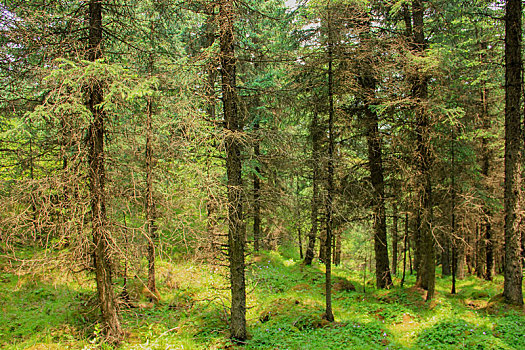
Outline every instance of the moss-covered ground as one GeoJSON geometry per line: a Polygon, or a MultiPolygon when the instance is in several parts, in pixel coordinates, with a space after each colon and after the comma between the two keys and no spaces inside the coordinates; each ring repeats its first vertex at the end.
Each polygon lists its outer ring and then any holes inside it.
{"type": "MultiPolygon", "coordinates": [[[[248,258],[247,281],[247,319],[250,338],[243,346],[232,344],[228,337],[228,305],[229,293],[225,268],[186,259],[171,262],[161,261],[158,265],[158,283],[161,299],[158,305],[151,304],[140,294],[141,282],[137,277],[129,279],[129,293],[136,298],[132,308],[122,308],[121,313],[127,336],[120,349],[404,349],[525,349],[525,315],[523,310],[504,305],[497,296],[503,291],[501,276],[490,282],[473,277],[458,281],[456,296],[450,294],[451,278],[438,278],[436,298],[432,303],[424,303],[424,291],[413,289],[414,277],[409,275],[404,288],[399,287],[399,279],[395,279],[396,287],[389,290],[375,290],[367,277],[363,280],[363,272],[344,264],[334,269],[336,287],[333,296],[335,323],[329,323],[322,319],[324,308],[324,274],[322,265],[303,266],[298,258],[290,253],[265,252],[248,258]],[[349,282],[355,286],[356,291],[348,290],[349,282]]],[[[74,274],[55,268],[42,267],[30,274],[24,272],[15,264],[0,260],[0,349],[105,349],[110,347],[103,343],[95,305],[92,279],[82,273],[74,274]]]]}

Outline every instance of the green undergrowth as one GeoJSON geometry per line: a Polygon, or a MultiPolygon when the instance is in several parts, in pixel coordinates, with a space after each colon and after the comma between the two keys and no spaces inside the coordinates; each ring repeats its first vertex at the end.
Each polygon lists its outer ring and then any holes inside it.
{"type": "MultiPolygon", "coordinates": [[[[226,277],[228,271],[223,267],[189,259],[176,262],[159,261],[157,268],[158,286],[161,297],[160,304],[151,304],[141,292],[143,281],[134,276],[129,278],[127,287],[132,299],[132,308],[121,308],[122,324],[128,335],[120,349],[386,349],[525,349],[525,317],[522,309],[508,307],[498,301],[502,283],[501,276],[491,283],[472,276],[458,282],[456,295],[450,295],[450,278],[437,278],[436,299],[430,303],[424,302],[425,292],[414,287],[414,276],[408,276],[404,288],[399,287],[400,280],[395,278],[395,287],[389,290],[375,290],[371,284],[372,274],[346,263],[333,269],[334,282],[333,303],[335,323],[324,321],[324,266],[316,262],[311,266],[305,266],[291,251],[266,252],[248,257],[247,270],[247,318],[249,338],[244,345],[232,344],[229,338],[228,324],[229,290],[226,277]]],[[[41,268],[38,273],[26,274],[4,259],[0,261],[0,347],[4,349],[111,349],[104,342],[100,326],[97,322],[92,277],[67,274],[64,270],[41,268]]],[[[120,293],[123,280],[116,280],[116,292],[120,293]]]]}

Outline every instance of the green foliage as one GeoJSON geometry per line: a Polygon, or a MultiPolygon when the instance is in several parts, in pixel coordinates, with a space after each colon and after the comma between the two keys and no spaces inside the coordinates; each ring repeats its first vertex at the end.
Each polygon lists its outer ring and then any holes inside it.
{"type": "MultiPolygon", "coordinates": [[[[432,179],[436,237],[449,231],[451,194],[457,191],[456,216],[462,234],[468,235],[489,211],[493,229],[501,228],[502,130],[503,80],[502,11],[490,1],[478,0],[466,2],[435,0],[424,14],[428,45],[424,55],[414,55],[404,35],[403,11],[412,1],[324,0],[304,1],[292,12],[279,0],[249,0],[237,2],[236,38],[238,106],[243,118],[243,172],[248,222],[252,207],[248,178],[257,177],[261,180],[263,233],[278,243],[278,252],[263,252],[252,257],[247,268],[249,349],[459,349],[525,349],[524,314],[501,310],[495,316],[484,312],[489,299],[501,291],[501,277],[490,283],[471,276],[458,282],[458,295],[450,296],[450,277],[438,280],[436,302],[426,304],[421,290],[397,288],[382,292],[373,289],[369,178],[362,92],[357,77],[368,64],[376,83],[371,110],[380,116],[387,197],[404,203],[400,211],[417,212],[418,179],[414,107],[424,107],[431,119],[432,179]],[[324,176],[328,98],[327,75],[329,58],[333,68],[336,117],[336,215],[343,233],[343,263],[334,270],[334,283],[351,281],[358,291],[334,291],[335,324],[323,320],[324,267],[316,261],[312,266],[302,266],[295,242],[297,228],[307,233],[310,227],[309,207],[312,195],[310,123],[314,114],[319,120],[320,171],[324,176]],[[428,101],[412,100],[414,77],[425,73],[430,88],[428,101]],[[482,142],[490,153],[490,174],[480,174],[482,142]],[[453,192],[451,173],[457,173],[453,192]],[[329,37],[334,50],[328,55],[329,37]]],[[[12,1],[0,6],[0,18],[9,23],[0,25],[0,80],[3,93],[0,99],[0,247],[2,254],[10,248],[17,259],[0,263],[0,346],[14,349],[27,347],[107,349],[94,303],[92,277],[81,272],[73,277],[61,269],[30,276],[19,259],[40,264],[68,256],[67,267],[85,267],[91,264],[87,144],[92,116],[86,105],[86,92],[96,84],[104,91],[105,140],[107,215],[114,249],[116,290],[121,291],[123,261],[129,270],[128,288],[135,288],[135,308],[121,310],[125,329],[131,333],[121,348],[138,349],[194,348],[199,349],[235,348],[228,338],[229,293],[226,269],[191,259],[207,252],[211,245],[206,212],[210,203],[215,204],[219,246],[227,227],[224,158],[224,135],[219,87],[217,26],[221,24],[209,2],[130,1],[104,5],[104,60],[86,61],[86,2],[12,1]],[[146,117],[152,118],[153,181],[158,241],[158,286],[163,302],[149,306],[140,291],[144,283],[144,224],[146,117]],[[202,118],[212,104],[214,120],[202,118]],[[216,80],[207,88],[209,70],[216,80]]]]}
{"type": "MultiPolygon", "coordinates": [[[[458,282],[458,296],[448,295],[450,279],[439,279],[437,287],[439,292],[434,305],[427,304],[418,290],[395,287],[390,290],[374,290],[371,286],[366,293],[334,291],[334,310],[336,322],[330,323],[323,319],[324,306],[322,265],[302,266],[295,253],[290,250],[284,255],[274,252],[262,252],[252,258],[248,278],[248,329],[251,336],[244,348],[251,349],[433,349],[491,349],[520,350],[524,347],[523,329],[525,317],[521,312],[500,310],[496,316],[486,313],[483,308],[474,309],[470,300],[485,306],[489,296],[480,293],[487,289],[490,295],[496,292],[498,284],[477,279],[473,277],[458,282]]],[[[206,263],[160,261],[158,265],[158,287],[161,294],[161,303],[155,306],[140,298],[136,308],[122,309],[123,324],[129,335],[121,349],[167,349],[171,348],[208,349],[237,348],[228,338],[228,290],[225,270],[206,263]]],[[[67,276],[60,270],[46,270],[45,274],[34,275],[16,274],[3,261],[0,270],[0,309],[6,317],[0,318],[0,348],[21,349],[31,347],[62,348],[111,349],[102,341],[97,312],[93,312],[94,299],[86,276],[67,276]]],[[[334,281],[344,277],[357,286],[360,280],[360,273],[341,266],[334,269],[334,281]]]]}
{"type": "Polygon", "coordinates": [[[501,339],[509,346],[515,349],[525,349],[525,334],[523,330],[525,329],[525,315],[511,314],[503,317],[497,321],[494,327],[494,335],[501,339]]]}
{"type": "Polygon", "coordinates": [[[0,348],[21,349],[36,344],[44,343],[55,344],[62,344],[65,348],[71,344],[79,345],[84,342],[82,338],[89,335],[80,330],[77,326],[85,326],[81,299],[79,298],[82,294],[74,283],[69,286],[65,285],[55,286],[47,282],[43,282],[38,276],[30,275],[18,275],[2,272],[0,276],[0,310],[2,310],[2,317],[0,317],[0,348]]]}
{"type": "Polygon", "coordinates": [[[418,338],[417,345],[422,349],[445,349],[459,347],[470,349],[507,349],[498,339],[494,339],[492,332],[488,327],[476,325],[460,319],[453,320],[444,320],[437,323],[431,327],[424,330],[418,338]]]}
{"type": "Polygon", "coordinates": [[[359,323],[336,324],[319,328],[311,329],[307,328],[299,331],[295,328],[285,324],[271,327],[254,333],[253,338],[248,342],[247,349],[267,349],[271,348],[300,349],[356,349],[395,349],[400,349],[401,347],[391,341],[391,336],[383,329],[379,325],[359,323]]]}

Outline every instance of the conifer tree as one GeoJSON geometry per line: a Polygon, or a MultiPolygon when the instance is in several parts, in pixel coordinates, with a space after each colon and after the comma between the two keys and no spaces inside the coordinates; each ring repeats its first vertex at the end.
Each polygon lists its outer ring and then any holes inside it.
{"type": "Polygon", "coordinates": [[[505,222],[505,243],[504,296],[509,303],[523,305],[522,285],[521,238],[519,227],[519,221],[520,170],[522,137],[520,120],[521,116],[522,72],[521,44],[522,40],[522,2],[518,0],[506,0],[505,31],[505,66],[506,70],[505,79],[505,185],[504,200],[505,222]]]}

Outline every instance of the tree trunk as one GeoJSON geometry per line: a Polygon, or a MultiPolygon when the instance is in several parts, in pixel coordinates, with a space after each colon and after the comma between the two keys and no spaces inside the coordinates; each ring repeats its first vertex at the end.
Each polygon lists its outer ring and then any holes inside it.
{"type": "MultiPolygon", "coordinates": [[[[377,82],[371,65],[372,57],[365,57],[361,62],[360,69],[361,73],[358,79],[359,84],[363,91],[362,96],[365,107],[366,128],[368,152],[368,159],[371,182],[373,189],[373,197],[372,201],[373,209],[373,215],[374,245],[376,265],[376,283],[378,289],[388,288],[392,286],[392,281],[389,264],[385,201],[384,180],[384,174],[382,156],[382,139],[379,130],[379,118],[376,112],[371,107],[375,99],[375,93],[377,82]]],[[[367,22],[367,29],[361,37],[365,40],[371,37],[369,30],[370,25],[367,22]]]]}
{"type": "Polygon", "coordinates": [[[420,231],[421,223],[421,208],[415,208],[415,218],[412,241],[411,245],[413,252],[413,268],[416,272],[419,277],[419,275],[418,270],[419,272],[422,259],[422,246],[421,229],[420,231]]]}
{"type": "MultiPolygon", "coordinates": [[[[430,127],[428,114],[423,105],[426,101],[428,97],[428,77],[418,74],[413,78],[412,95],[416,100],[419,105],[416,111],[416,121],[417,151],[421,183],[420,194],[421,207],[419,208],[420,224],[419,228],[420,232],[420,262],[417,273],[417,285],[428,291],[426,299],[428,302],[433,298],[435,289],[435,258],[434,237],[431,229],[432,215],[431,151],[430,148],[430,127]]],[[[417,56],[424,56],[426,47],[424,33],[424,9],[422,0],[415,0],[412,2],[413,10],[413,48],[417,56]]]]}
{"type": "Polygon", "coordinates": [[[457,255],[458,247],[457,243],[459,240],[457,239],[456,222],[456,202],[457,198],[456,185],[456,131],[454,128],[452,131],[452,138],[450,147],[451,155],[451,167],[450,171],[451,175],[451,209],[450,216],[451,220],[450,227],[450,233],[446,235],[447,247],[451,242],[452,246],[452,294],[455,294],[455,285],[457,273],[458,261],[458,253],[457,255]]]}
{"type": "Polygon", "coordinates": [[[464,237],[466,241],[465,248],[465,252],[466,266],[468,275],[471,275],[473,272],[473,255],[475,250],[475,246],[473,250],[472,247],[472,234],[470,231],[466,231],[464,237]]]}
{"type": "Polygon", "coordinates": [[[441,257],[442,271],[442,276],[450,276],[451,274],[451,263],[450,238],[449,234],[445,232],[443,232],[442,237],[442,245],[443,249],[441,257]]]}
{"type": "Polygon", "coordinates": [[[521,102],[522,66],[521,52],[522,20],[522,0],[507,0],[506,4],[505,43],[505,90],[506,94],[505,103],[505,186],[504,190],[505,234],[505,253],[504,286],[503,295],[508,303],[523,305],[522,284],[521,241],[521,233],[518,228],[519,222],[520,166],[521,132],[520,116],[521,102]]]}
{"type": "Polygon", "coordinates": [[[460,280],[464,279],[466,276],[467,263],[466,260],[466,250],[465,243],[462,239],[458,238],[455,241],[454,245],[455,249],[455,264],[456,278],[460,280]]]}
{"type": "Polygon", "coordinates": [[[341,262],[342,244],[342,229],[338,229],[336,233],[335,243],[334,258],[334,265],[339,266],[341,262]]]}
{"type": "Polygon", "coordinates": [[[409,240],[408,241],[409,221],[409,217],[408,210],[405,214],[405,222],[403,242],[403,267],[401,283],[400,282],[401,287],[403,287],[406,275],[407,252],[409,240]]]}
{"type": "Polygon", "coordinates": [[[392,274],[397,275],[398,255],[398,220],[397,203],[393,202],[393,212],[392,235],[392,274]]]}
{"type": "MultiPolygon", "coordinates": [[[[105,130],[104,125],[104,113],[102,109],[102,104],[104,100],[102,85],[101,81],[95,81],[88,87],[87,98],[87,106],[92,115],[92,123],[90,127],[90,136],[88,140],[89,160],[89,180],[91,196],[92,231],[94,246],[94,263],[99,304],[106,337],[111,343],[117,343],[122,339],[123,335],[117,310],[111,275],[111,260],[110,235],[107,225],[105,189],[105,166],[104,143],[105,130]]],[[[89,4],[89,42],[88,61],[94,61],[102,57],[102,0],[91,0],[89,4]]]]}
{"type": "MultiPolygon", "coordinates": [[[[154,113],[153,99],[150,95],[147,99],[146,139],[145,151],[146,177],[146,201],[145,205],[147,233],[148,241],[147,248],[148,270],[148,284],[147,286],[149,291],[148,295],[151,302],[158,302],[159,298],[156,286],[155,263],[155,241],[157,237],[156,231],[157,231],[155,220],[156,215],[155,210],[153,183],[153,175],[154,165],[152,141],[153,135],[152,121],[154,113]]],[[[153,75],[154,65],[154,58],[153,53],[150,53],[148,66],[149,76],[153,75]]],[[[151,25],[151,41],[153,44],[155,24],[152,20],[151,25]]]]}
{"type": "Polygon", "coordinates": [[[152,126],[153,102],[151,97],[148,97],[147,109],[146,132],[146,213],[147,233],[148,241],[147,248],[148,270],[148,279],[149,299],[153,302],[158,302],[158,292],[156,288],[155,263],[155,239],[156,241],[155,206],[153,192],[153,158],[152,139],[153,135],[152,126]]]}
{"type": "MultiPolygon", "coordinates": [[[[493,244],[491,221],[492,214],[490,204],[484,201],[483,206],[482,235],[484,239],[485,257],[485,272],[484,276],[486,280],[492,280],[494,265],[493,244]]],[[[488,181],[491,158],[491,151],[489,145],[489,139],[487,136],[483,136],[481,140],[482,162],[482,173],[485,183],[486,191],[490,194],[490,188],[487,183],[488,181]]],[[[488,108],[488,90],[486,86],[484,81],[480,92],[481,106],[481,116],[483,129],[487,134],[490,130],[490,120],[488,108]]],[[[482,41],[480,44],[480,50],[486,50],[488,45],[482,41]]],[[[485,59],[483,52],[480,56],[480,61],[483,63],[485,59]]]]}
{"type": "Polygon", "coordinates": [[[486,267],[484,276],[486,280],[491,281],[494,273],[494,257],[493,248],[494,244],[492,236],[492,230],[490,221],[491,213],[490,209],[485,208],[484,230],[485,246],[485,259],[486,267]]]}
{"type": "MultiPolygon", "coordinates": [[[[209,151],[206,160],[206,172],[207,180],[206,185],[207,199],[206,203],[207,215],[207,230],[209,242],[208,248],[212,251],[215,250],[215,242],[217,231],[217,200],[212,191],[211,183],[214,181],[212,171],[211,159],[214,145],[212,145],[209,151]]],[[[206,71],[207,79],[205,89],[206,99],[207,97],[206,113],[208,120],[213,124],[216,120],[216,96],[215,87],[217,72],[217,62],[211,58],[206,67],[206,71]]],[[[207,44],[209,48],[215,43],[216,29],[214,24],[215,18],[214,9],[216,4],[211,4],[208,13],[206,26],[207,44]]]]}
{"type": "Polygon", "coordinates": [[[457,253],[456,255],[457,250],[455,244],[453,244],[452,247],[452,253],[451,251],[452,259],[452,279],[451,294],[456,294],[456,283],[457,263],[457,253]]]}
{"type": "Polygon", "coordinates": [[[411,250],[411,243],[410,237],[407,237],[407,245],[408,257],[409,265],[410,275],[413,275],[413,269],[414,271],[413,264],[414,266],[413,262],[411,250]]]}
{"type": "Polygon", "coordinates": [[[254,246],[254,251],[259,251],[260,247],[261,227],[261,214],[260,193],[261,189],[260,178],[260,172],[261,170],[259,164],[260,155],[259,132],[259,123],[257,120],[254,124],[254,130],[256,139],[254,145],[254,153],[256,164],[255,168],[255,172],[253,176],[253,191],[254,203],[253,224],[254,246]]]}
{"type": "Polygon", "coordinates": [[[243,219],[242,204],[243,199],[242,192],[242,167],[241,154],[242,142],[241,135],[242,129],[238,113],[236,87],[236,62],[234,40],[234,5],[233,0],[221,0],[219,9],[220,21],[220,58],[222,77],[222,95],[224,116],[226,127],[225,145],[227,156],[226,161],[228,197],[228,254],[230,269],[231,295],[231,337],[236,341],[243,341],[247,338],[246,327],[245,264],[245,228],[243,219]]]}
{"type": "Polygon", "coordinates": [[[371,180],[373,188],[374,203],[373,214],[374,238],[374,245],[376,264],[376,280],[377,288],[388,288],[392,286],[392,282],[389,265],[387,241],[386,216],[386,211],[384,199],[384,182],[380,136],[378,126],[378,119],[377,114],[367,107],[368,121],[368,131],[367,135],[368,147],[368,157],[370,169],[371,180]]]}
{"type": "MultiPolygon", "coordinates": [[[[327,244],[326,239],[326,230],[320,230],[319,239],[319,260],[323,263],[325,263],[326,255],[326,248],[327,244]]],[[[319,227],[323,226],[323,224],[326,224],[326,217],[321,216],[321,221],[319,227]]]]}
{"type": "Polygon", "coordinates": [[[317,112],[315,110],[314,113],[310,129],[312,149],[312,188],[311,211],[311,228],[308,237],[308,246],[305,254],[304,265],[311,265],[314,257],[315,245],[316,239],[317,239],[319,207],[319,184],[318,186],[319,178],[320,144],[321,135],[319,125],[317,112]]]}
{"type": "Polygon", "coordinates": [[[334,102],[334,95],[333,51],[333,45],[331,25],[331,9],[329,9],[327,24],[328,24],[328,40],[327,44],[328,54],[328,95],[329,109],[328,132],[327,186],[326,205],[326,226],[325,249],[324,248],[325,258],[324,260],[325,264],[325,319],[333,323],[334,317],[332,309],[331,280],[331,262],[332,254],[331,247],[334,222],[334,215],[333,211],[334,207],[333,201],[334,193],[334,122],[335,115],[334,102]]]}
{"type": "Polygon", "coordinates": [[[304,259],[303,244],[302,224],[301,219],[301,209],[300,192],[299,175],[298,174],[294,175],[296,188],[295,195],[295,224],[297,232],[299,251],[299,256],[302,261],[304,259]]]}
{"type": "Polygon", "coordinates": [[[301,229],[299,225],[297,225],[298,244],[299,252],[300,259],[302,259],[304,258],[303,252],[303,248],[302,235],[301,229]]]}
{"type": "Polygon", "coordinates": [[[482,233],[482,225],[476,225],[476,237],[475,268],[476,276],[479,278],[484,278],[485,274],[485,239],[482,233]]]}

